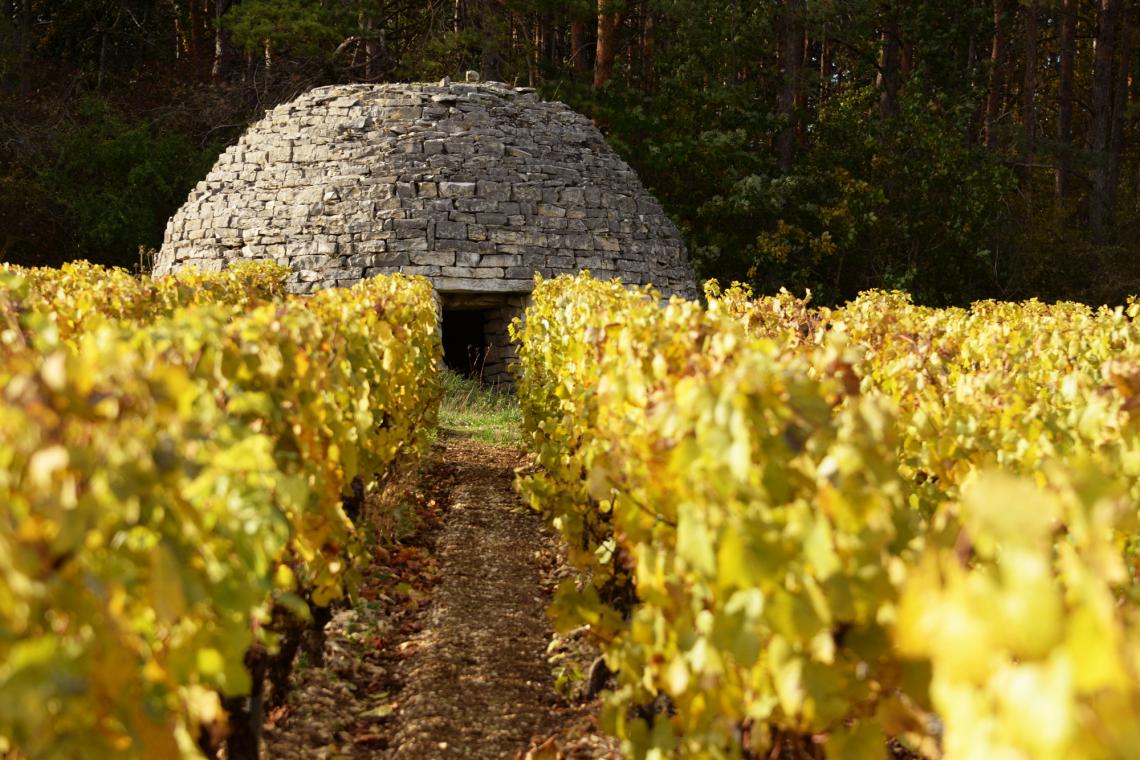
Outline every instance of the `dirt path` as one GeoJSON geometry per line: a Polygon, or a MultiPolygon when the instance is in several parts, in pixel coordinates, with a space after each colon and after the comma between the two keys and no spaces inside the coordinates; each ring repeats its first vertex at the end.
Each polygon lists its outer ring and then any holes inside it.
{"type": "Polygon", "coordinates": [[[393,674],[402,685],[393,719],[397,729],[389,750],[383,758],[512,757],[530,746],[532,738],[553,733],[552,708],[556,701],[545,651],[551,633],[546,617],[541,564],[548,541],[538,516],[525,509],[513,492],[514,469],[525,462],[517,452],[489,446],[466,439],[442,439],[442,456],[454,484],[447,498],[445,521],[434,546],[441,580],[417,624],[422,630],[403,645],[411,651],[393,674]]]}
{"type": "MultiPolygon", "coordinates": [[[[561,559],[558,542],[543,526],[541,518],[522,504],[514,490],[515,469],[527,461],[518,450],[492,446],[442,431],[416,486],[406,498],[410,511],[404,518],[414,529],[402,540],[378,546],[361,582],[361,603],[341,609],[327,628],[323,661],[304,664],[295,671],[287,705],[270,711],[265,730],[265,760],[415,760],[435,758],[520,758],[526,760],[594,760],[617,757],[612,740],[603,736],[597,726],[598,703],[563,699],[554,688],[554,669],[547,654],[553,632],[544,612],[557,582],[571,573],[561,559]]],[[[570,637],[553,648],[563,664],[574,661],[579,670],[597,653],[570,637]]]]}

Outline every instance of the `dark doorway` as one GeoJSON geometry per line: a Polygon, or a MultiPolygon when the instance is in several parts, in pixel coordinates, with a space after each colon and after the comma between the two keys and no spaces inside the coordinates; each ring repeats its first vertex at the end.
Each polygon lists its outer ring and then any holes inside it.
{"type": "Polygon", "coordinates": [[[487,355],[485,331],[486,312],[482,310],[468,309],[452,309],[444,308],[442,320],[442,341],[444,353],[444,362],[447,367],[466,376],[481,378],[487,355]]]}

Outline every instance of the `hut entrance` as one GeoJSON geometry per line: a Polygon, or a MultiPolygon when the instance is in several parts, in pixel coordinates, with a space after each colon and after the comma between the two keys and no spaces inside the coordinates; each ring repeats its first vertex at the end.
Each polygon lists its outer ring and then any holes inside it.
{"type": "Polygon", "coordinates": [[[455,371],[493,385],[512,385],[509,366],[516,359],[516,351],[509,338],[509,326],[513,318],[522,314],[528,295],[513,293],[441,293],[442,307],[442,339],[445,365],[455,371]]]}
{"type": "Polygon", "coordinates": [[[487,348],[485,332],[486,310],[476,309],[448,309],[445,304],[442,321],[442,339],[445,366],[465,376],[480,378],[487,360],[487,348]]]}

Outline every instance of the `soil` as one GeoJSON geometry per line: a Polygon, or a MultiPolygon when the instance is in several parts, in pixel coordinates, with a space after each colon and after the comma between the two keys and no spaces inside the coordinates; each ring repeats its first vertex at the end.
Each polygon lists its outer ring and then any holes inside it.
{"type": "Polygon", "coordinates": [[[394,760],[429,758],[587,759],[620,757],[614,744],[597,727],[599,705],[556,692],[555,671],[575,659],[575,669],[595,654],[572,638],[555,638],[545,612],[557,581],[568,574],[555,537],[544,528],[541,518],[521,503],[514,490],[515,470],[526,465],[526,456],[517,450],[493,446],[442,432],[416,490],[406,499],[415,531],[400,542],[378,546],[363,579],[360,604],[340,610],[328,627],[324,661],[297,668],[290,702],[270,713],[265,734],[265,756],[272,758],[376,758],[394,760]]]}

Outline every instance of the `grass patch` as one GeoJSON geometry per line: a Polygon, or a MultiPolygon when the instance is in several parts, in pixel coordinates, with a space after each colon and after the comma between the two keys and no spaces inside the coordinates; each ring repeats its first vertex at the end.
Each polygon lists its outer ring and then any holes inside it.
{"type": "Polygon", "coordinates": [[[501,387],[488,386],[445,368],[442,374],[444,392],[440,408],[440,431],[464,435],[486,443],[502,446],[521,446],[521,411],[516,397],[512,391],[501,387]]]}

